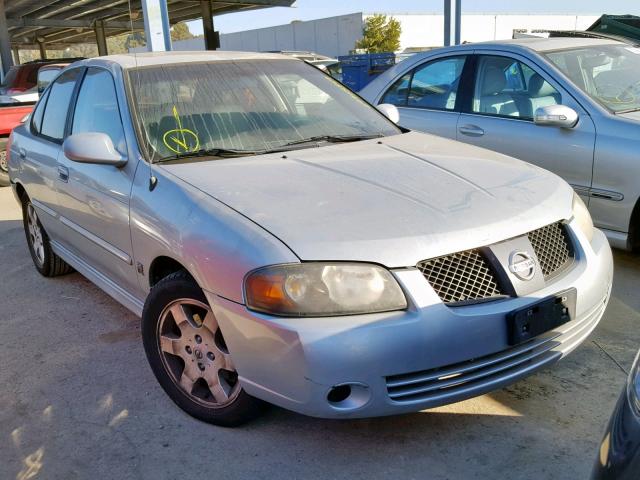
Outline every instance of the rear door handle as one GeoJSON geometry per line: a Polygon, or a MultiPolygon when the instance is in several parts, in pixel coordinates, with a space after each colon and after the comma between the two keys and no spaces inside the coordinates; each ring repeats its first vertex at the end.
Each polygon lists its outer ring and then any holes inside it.
{"type": "Polygon", "coordinates": [[[69,176],[69,172],[68,168],[62,165],[58,165],[58,170],[59,178],[64,182],[68,182],[69,176]]]}
{"type": "Polygon", "coordinates": [[[25,159],[26,157],[26,150],[23,148],[19,148],[18,153],[21,159],[25,159]]]}
{"type": "Polygon", "coordinates": [[[485,133],[483,129],[475,125],[463,125],[458,128],[458,130],[461,134],[469,136],[479,137],[484,135],[484,133],[485,133]]]}

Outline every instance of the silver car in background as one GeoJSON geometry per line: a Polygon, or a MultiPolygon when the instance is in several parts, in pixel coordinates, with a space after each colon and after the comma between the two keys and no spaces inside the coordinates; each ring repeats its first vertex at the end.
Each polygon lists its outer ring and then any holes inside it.
{"type": "Polygon", "coordinates": [[[142,318],[142,337],[147,357],[158,382],[178,406],[199,419],[222,425],[236,425],[258,413],[263,401],[313,416],[342,418],[397,414],[454,402],[502,387],[560,359],[579,345],[599,323],[609,298],[612,279],[612,255],[604,234],[593,227],[587,208],[566,182],[545,170],[490,151],[422,133],[406,133],[342,85],[302,61],[281,56],[224,52],[175,53],[105,56],[72,64],[46,89],[27,124],[14,129],[9,156],[10,177],[16,197],[22,203],[27,241],[36,269],[48,278],[75,269],[142,318]]]}
{"type": "Polygon", "coordinates": [[[528,38],[462,45],[418,54],[381,75],[359,93],[373,104],[393,104],[400,110],[400,124],[407,128],[443,136],[490,149],[524,160],[554,172],[571,184],[587,205],[597,227],[603,229],[613,246],[624,249],[640,247],[640,73],[640,49],[614,40],[574,38],[528,38]]]}

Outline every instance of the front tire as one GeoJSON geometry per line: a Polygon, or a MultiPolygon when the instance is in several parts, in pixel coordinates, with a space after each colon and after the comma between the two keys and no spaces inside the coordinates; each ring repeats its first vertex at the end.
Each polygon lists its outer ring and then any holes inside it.
{"type": "Polygon", "coordinates": [[[215,317],[202,291],[186,271],[179,271],[164,278],[154,286],[145,303],[142,318],[142,337],[147,358],[156,378],[169,397],[188,414],[200,420],[217,425],[230,427],[239,425],[257,416],[262,410],[263,402],[248,395],[241,387],[236,370],[215,317]]]}
{"type": "Polygon", "coordinates": [[[66,274],[72,272],[73,268],[52,251],[49,238],[40,221],[34,206],[28,199],[23,204],[23,223],[28,246],[34,264],[39,273],[46,277],[53,277],[66,274]]]}

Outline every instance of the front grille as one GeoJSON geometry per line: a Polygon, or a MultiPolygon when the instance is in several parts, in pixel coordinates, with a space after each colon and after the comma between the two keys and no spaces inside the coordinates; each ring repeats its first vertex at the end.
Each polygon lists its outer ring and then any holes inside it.
{"type": "Polygon", "coordinates": [[[564,227],[562,223],[558,222],[528,233],[528,238],[536,254],[545,278],[546,279],[560,273],[570,265],[573,258],[571,246],[564,227]]]}
{"type": "MultiPolygon", "coordinates": [[[[489,264],[479,249],[473,249],[419,262],[416,266],[421,272],[443,302],[450,305],[489,300],[503,297],[507,292],[499,283],[498,276],[493,270],[497,266],[489,264]]],[[[560,221],[528,233],[527,235],[540,264],[545,280],[560,274],[570,266],[573,260],[573,250],[564,226],[560,221]]]]}
{"type": "Polygon", "coordinates": [[[502,292],[496,280],[485,259],[478,250],[469,250],[421,262],[416,265],[444,303],[456,303],[502,296],[502,292]]]}

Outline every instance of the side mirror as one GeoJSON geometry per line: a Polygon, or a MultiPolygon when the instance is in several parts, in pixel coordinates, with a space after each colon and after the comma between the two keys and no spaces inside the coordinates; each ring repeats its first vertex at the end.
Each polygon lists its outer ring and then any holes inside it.
{"type": "Polygon", "coordinates": [[[111,165],[120,167],[126,164],[127,158],[122,155],[116,150],[110,137],[103,133],[91,132],[74,134],[67,137],[63,144],[63,151],[66,157],[75,162],[97,164],[111,165]]]}
{"type": "Polygon", "coordinates": [[[534,114],[534,123],[538,125],[553,126],[564,128],[572,128],[578,123],[578,113],[571,108],[563,105],[550,105],[548,106],[537,108],[534,114]]]}
{"type": "Polygon", "coordinates": [[[389,104],[378,104],[377,109],[391,121],[394,123],[398,124],[400,120],[400,114],[398,109],[395,105],[389,104]]]}

